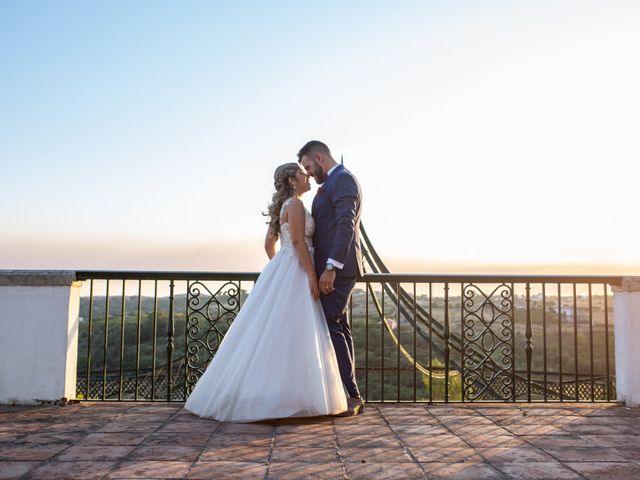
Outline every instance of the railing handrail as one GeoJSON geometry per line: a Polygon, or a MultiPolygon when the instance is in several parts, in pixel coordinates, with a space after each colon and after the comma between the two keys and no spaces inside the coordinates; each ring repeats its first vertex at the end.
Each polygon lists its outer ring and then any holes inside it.
{"type": "MultiPolygon", "coordinates": [[[[411,273],[365,273],[358,281],[378,283],[398,282],[417,283],[545,283],[551,284],[558,283],[605,283],[611,285],[618,285],[622,283],[623,276],[611,275],[543,275],[515,274],[433,274],[411,273]]],[[[76,275],[77,280],[105,280],[109,279],[162,280],[256,280],[261,272],[223,272],[201,271],[154,271],[116,270],[77,270],[76,275]]]]}
{"type": "Polygon", "coordinates": [[[125,280],[129,279],[142,280],[242,280],[255,281],[261,272],[222,272],[200,271],[137,271],[97,270],[78,270],[76,273],[76,280],[105,280],[110,279],[125,280]]]}
{"type": "Polygon", "coordinates": [[[606,283],[612,285],[619,285],[622,281],[623,276],[597,275],[554,275],[500,274],[429,274],[407,273],[366,273],[361,279],[368,282],[390,282],[411,283],[415,282],[420,283],[424,282],[439,283],[606,283]]]}

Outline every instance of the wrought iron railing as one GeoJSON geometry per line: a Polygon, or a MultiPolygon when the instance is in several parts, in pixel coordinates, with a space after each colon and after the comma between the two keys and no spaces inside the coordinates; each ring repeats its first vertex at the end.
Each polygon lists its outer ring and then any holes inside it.
{"type": "MultiPolygon", "coordinates": [[[[357,378],[365,399],[370,402],[479,402],[612,401],[616,399],[611,286],[621,283],[620,277],[603,276],[445,275],[410,275],[368,272],[357,284],[348,307],[355,345],[357,378]]],[[[81,302],[77,397],[96,400],[184,401],[211,359],[259,274],[251,273],[79,271],[76,278],[86,281],[81,302]]],[[[368,270],[380,272],[382,266],[365,247],[368,270]]]]}

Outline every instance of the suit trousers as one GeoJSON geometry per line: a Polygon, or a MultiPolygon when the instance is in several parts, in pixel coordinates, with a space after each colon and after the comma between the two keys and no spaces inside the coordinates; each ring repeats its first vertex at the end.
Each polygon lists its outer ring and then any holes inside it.
{"type": "Polygon", "coordinates": [[[360,397],[360,393],[356,382],[353,340],[350,326],[347,317],[347,308],[349,299],[356,282],[356,277],[349,277],[345,278],[337,276],[334,283],[334,291],[327,295],[321,294],[320,298],[323,308],[336,355],[342,382],[351,397],[360,397]]]}

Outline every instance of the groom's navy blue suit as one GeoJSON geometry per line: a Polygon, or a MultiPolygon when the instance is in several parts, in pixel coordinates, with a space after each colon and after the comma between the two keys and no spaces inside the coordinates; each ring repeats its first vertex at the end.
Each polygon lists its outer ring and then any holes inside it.
{"type": "Polygon", "coordinates": [[[341,165],[337,165],[318,190],[312,205],[312,212],[315,222],[314,244],[315,248],[314,257],[316,274],[321,275],[329,258],[344,265],[342,269],[336,268],[335,290],[329,294],[320,297],[336,354],[342,381],[351,397],[359,397],[360,395],[355,379],[353,344],[352,336],[346,313],[349,298],[358,276],[363,274],[359,231],[361,207],[361,189],[355,177],[341,165]]]}

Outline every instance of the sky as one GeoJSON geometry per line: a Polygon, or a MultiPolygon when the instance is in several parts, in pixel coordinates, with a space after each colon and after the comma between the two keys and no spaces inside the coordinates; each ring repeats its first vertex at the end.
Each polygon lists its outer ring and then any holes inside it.
{"type": "MultiPolygon", "coordinates": [[[[273,190],[272,173],[278,165],[296,160],[296,152],[309,139],[322,139],[357,177],[364,192],[362,220],[375,247],[394,272],[579,273],[640,274],[638,187],[640,152],[640,1],[563,1],[225,2],[0,0],[0,268],[258,271],[268,262],[263,247],[266,209],[273,190]]],[[[309,209],[316,186],[303,198],[309,209]]]]}

